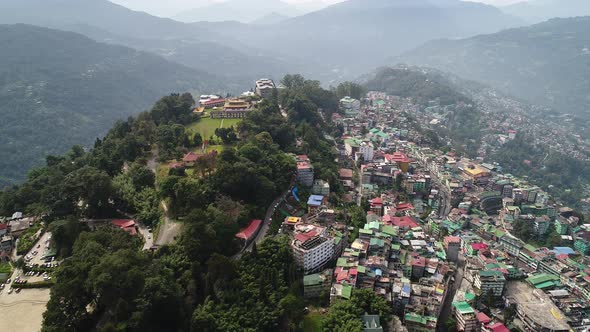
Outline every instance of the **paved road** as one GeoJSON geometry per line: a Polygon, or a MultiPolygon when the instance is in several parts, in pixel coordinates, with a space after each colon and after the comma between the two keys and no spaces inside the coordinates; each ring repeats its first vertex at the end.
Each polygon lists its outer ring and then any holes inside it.
{"type": "Polygon", "coordinates": [[[465,266],[465,261],[463,256],[460,252],[458,265],[454,275],[454,282],[449,282],[449,286],[450,288],[445,299],[444,303],[438,318],[438,322],[436,331],[443,332],[447,332],[446,322],[450,316],[452,311],[451,306],[453,299],[458,289],[460,288],[463,278],[465,266]]]}
{"type": "Polygon", "coordinates": [[[139,222],[137,222],[138,230],[139,232],[142,236],[145,242],[144,243],[143,250],[148,250],[153,247],[154,243],[152,233],[150,233],[148,229],[143,223],[139,222]]]}
{"type": "Polygon", "coordinates": [[[290,192],[290,190],[286,190],[282,195],[277,198],[272,202],[267,210],[263,224],[255,239],[245,248],[237,254],[232,257],[235,259],[240,259],[244,252],[250,252],[254,243],[259,244],[263,241],[267,234],[272,221],[271,219],[274,214],[277,207],[281,201],[285,199],[290,192]]]}
{"type": "Polygon", "coordinates": [[[176,239],[176,238],[180,233],[181,228],[181,224],[177,222],[171,220],[169,217],[168,207],[163,200],[161,203],[164,211],[164,223],[160,227],[157,239],[156,238],[155,245],[159,246],[173,243],[176,239]]]}
{"type": "MultiPolygon", "coordinates": [[[[164,211],[164,223],[160,226],[157,238],[155,241],[145,227],[145,234],[140,226],[140,231],[146,240],[146,242],[144,245],[144,249],[149,249],[154,245],[159,246],[173,243],[176,239],[176,238],[180,233],[181,228],[181,224],[177,222],[171,220],[169,216],[169,211],[165,201],[161,201],[161,205],[164,211]]],[[[152,157],[148,160],[147,165],[150,170],[155,174],[157,174],[157,162],[156,160],[158,153],[157,147],[152,152],[152,157]]]]}

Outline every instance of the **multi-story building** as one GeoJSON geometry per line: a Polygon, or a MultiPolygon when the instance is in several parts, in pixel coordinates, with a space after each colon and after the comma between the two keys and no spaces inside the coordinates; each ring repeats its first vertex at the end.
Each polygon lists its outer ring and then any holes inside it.
{"type": "Polygon", "coordinates": [[[362,156],[364,161],[372,161],[374,156],[374,148],[372,143],[370,142],[362,142],[359,146],[359,152],[360,156],[362,156]]]}
{"type": "Polygon", "coordinates": [[[211,118],[243,118],[250,111],[251,105],[248,101],[242,99],[236,98],[231,99],[226,99],[223,110],[213,110],[209,113],[211,118]]]}
{"type": "Polygon", "coordinates": [[[308,273],[321,270],[333,257],[335,252],[334,238],[326,234],[326,229],[322,227],[307,224],[296,227],[291,245],[293,252],[295,261],[304,271],[304,273],[308,273]]]}
{"type": "Polygon", "coordinates": [[[480,290],[482,295],[493,294],[493,296],[498,297],[502,296],[506,282],[504,275],[500,271],[496,270],[483,270],[476,274],[474,280],[474,286],[480,290]]]}
{"type": "Polygon", "coordinates": [[[6,235],[0,238],[0,252],[10,253],[12,250],[14,241],[13,237],[9,235],[6,235]]]}
{"type": "Polygon", "coordinates": [[[307,187],[311,187],[314,182],[314,170],[310,160],[306,155],[300,155],[296,156],[297,168],[297,181],[302,185],[307,187]]]}
{"type": "Polygon", "coordinates": [[[357,152],[359,152],[360,144],[359,140],[352,138],[350,138],[345,140],[345,147],[346,155],[352,157],[354,157],[357,152]]]}
{"type": "Polygon", "coordinates": [[[467,332],[474,332],[478,330],[477,323],[478,323],[476,315],[474,310],[468,303],[463,301],[464,302],[454,302],[452,303],[454,315],[457,322],[457,330],[467,332]]]}
{"type": "Polygon", "coordinates": [[[313,184],[312,190],[312,194],[316,195],[320,195],[327,196],[330,194],[330,186],[328,182],[323,180],[315,180],[313,184]]]}
{"type": "Polygon", "coordinates": [[[358,114],[360,110],[360,101],[356,99],[346,96],[340,100],[340,104],[341,108],[345,111],[345,114],[349,116],[353,116],[358,114]]]}
{"type": "Polygon", "coordinates": [[[523,244],[519,239],[512,236],[508,234],[504,234],[500,239],[500,243],[501,243],[503,249],[509,254],[515,257],[519,257],[520,251],[524,246],[523,244]]]}
{"type": "Polygon", "coordinates": [[[452,236],[448,236],[444,238],[444,246],[446,250],[446,255],[448,260],[453,262],[457,262],[460,249],[461,249],[461,239],[460,237],[452,236]]]}
{"type": "Polygon", "coordinates": [[[256,84],[255,93],[259,96],[263,98],[270,98],[272,95],[273,90],[275,89],[275,85],[273,81],[270,79],[261,79],[256,81],[256,84]]]}
{"type": "Polygon", "coordinates": [[[568,234],[569,227],[569,223],[567,219],[560,217],[556,219],[555,224],[555,228],[556,232],[560,235],[564,235],[568,234]]]}
{"type": "Polygon", "coordinates": [[[539,216],[541,217],[536,217],[534,221],[534,228],[538,235],[542,236],[548,233],[549,227],[551,223],[550,217],[546,216],[539,216]]]}
{"type": "Polygon", "coordinates": [[[217,96],[211,96],[211,98],[207,99],[202,99],[199,101],[199,105],[204,108],[207,109],[211,109],[217,107],[223,107],[225,104],[225,99],[217,96]]]}

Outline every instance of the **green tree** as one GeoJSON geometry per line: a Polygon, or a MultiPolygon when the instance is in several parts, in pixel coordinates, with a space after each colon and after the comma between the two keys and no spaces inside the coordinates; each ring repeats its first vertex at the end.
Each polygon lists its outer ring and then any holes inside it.
{"type": "Polygon", "coordinates": [[[90,166],[85,166],[67,175],[64,182],[64,190],[66,195],[71,199],[73,203],[81,206],[81,213],[90,217],[96,216],[100,216],[109,210],[109,199],[113,193],[113,189],[111,179],[108,174],[90,166]]]}

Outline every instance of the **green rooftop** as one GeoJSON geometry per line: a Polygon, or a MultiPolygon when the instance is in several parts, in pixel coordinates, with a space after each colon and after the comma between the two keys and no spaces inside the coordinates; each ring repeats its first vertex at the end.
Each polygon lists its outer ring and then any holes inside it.
{"type": "Polygon", "coordinates": [[[422,324],[426,324],[426,320],[423,316],[413,313],[407,313],[405,316],[405,321],[408,321],[422,324]]]}
{"type": "Polygon", "coordinates": [[[320,275],[321,274],[311,274],[313,275],[308,275],[304,276],[303,280],[304,286],[310,286],[317,285],[322,283],[322,279],[320,275]]]}
{"type": "Polygon", "coordinates": [[[352,286],[348,285],[344,285],[342,288],[342,297],[347,298],[345,299],[349,299],[351,298],[352,290],[352,286]]]}
{"type": "Polygon", "coordinates": [[[384,233],[391,236],[397,236],[398,234],[398,232],[396,228],[390,225],[385,225],[387,226],[383,226],[382,231],[384,233]]]}
{"type": "Polygon", "coordinates": [[[475,299],[476,297],[476,295],[472,293],[468,292],[466,292],[464,297],[467,301],[471,301],[475,299]]]}
{"type": "Polygon", "coordinates": [[[534,285],[536,289],[542,289],[550,287],[558,286],[560,284],[559,281],[549,281],[534,285]]]}
{"type": "Polygon", "coordinates": [[[559,277],[554,275],[545,273],[535,275],[531,276],[526,279],[529,283],[535,286],[549,281],[555,281],[559,280],[559,277]]]}
{"type": "Polygon", "coordinates": [[[375,238],[371,238],[370,241],[370,246],[374,246],[383,247],[384,245],[384,240],[375,238]]]}
{"type": "Polygon", "coordinates": [[[461,302],[453,302],[452,305],[459,313],[464,314],[471,314],[475,313],[474,310],[467,302],[463,301],[461,302]]]}

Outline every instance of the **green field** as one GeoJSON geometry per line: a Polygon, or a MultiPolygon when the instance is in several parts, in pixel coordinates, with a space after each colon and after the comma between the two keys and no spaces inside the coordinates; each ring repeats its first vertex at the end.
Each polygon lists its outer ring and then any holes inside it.
{"type": "Polygon", "coordinates": [[[187,132],[193,134],[200,133],[203,139],[207,139],[211,136],[215,134],[215,129],[220,128],[227,128],[231,126],[237,127],[236,126],[242,119],[213,119],[208,117],[204,117],[198,121],[191,124],[187,126],[187,132]]]}
{"type": "Polygon", "coordinates": [[[312,312],[305,316],[303,322],[303,331],[308,332],[321,332],[322,330],[321,326],[322,316],[320,313],[316,312],[312,312]]]}

